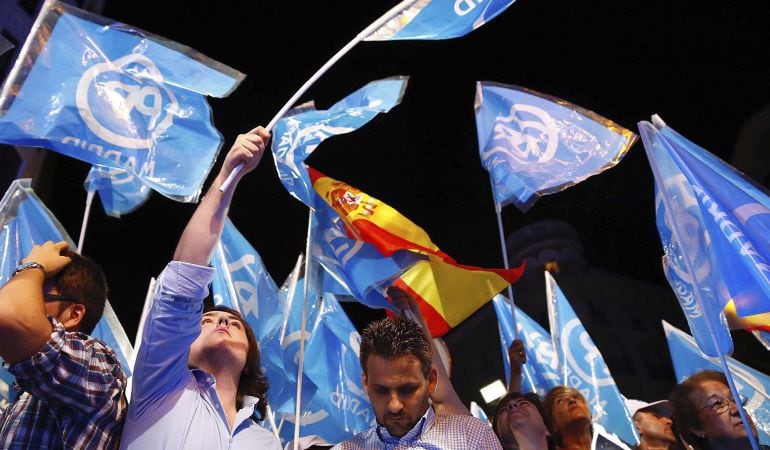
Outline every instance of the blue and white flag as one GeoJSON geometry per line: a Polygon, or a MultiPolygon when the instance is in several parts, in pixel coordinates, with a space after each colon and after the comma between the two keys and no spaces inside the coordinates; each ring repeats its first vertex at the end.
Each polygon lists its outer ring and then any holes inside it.
{"type": "Polygon", "coordinates": [[[497,16],[515,1],[513,0],[416,0],[397,15],[372,32],[365,40],[372,41],[403,40],[436,40],[453,38],[462,36],[480,27],[497,16]]]}
{"type": "Polygon", "coordinates": [[[311,254],[320,267],[321,287],[323,292],[337,294],[341,300],[347,296],[372,308],[394,309],[386,297],[385,290],[390,285],[421,257],[417,254],[405,251],[399,251],[388,257],[383,256],[372,244],[364,241],[350,239],[347,235],[338,213],[325,204],[319,204],[313,216],[312,234],[313,235],[311,254]]]}
{"type": "Polygon", "coordinates": [[[511,314],[511,304],[503,295],[499,294],[492,299],[498,320],[506,379],[510,386],[510,365],[508,351],[514,339],[518,338],[523,342],[527,361],[522,367],[522,392],[533,392],[542,397],[552,388],[562,384],[559,369],[558,355],[554,350],[550,334],[519,308],[515,306],[516,323],[519,334],[513,334],[513,320],[511,314]]]}
{"type": "Polygon", "coordinates": [[[301,430],[302,435],[312,434],[322,436],[326,441],[338,443],[370,428],[375,422],[375,416],[362,384],[362,371],[359,360],[360,336],[333,294],[324,294],[321,306],[314,324],[311,325],[310,336],[305,352],[304,376],[316,387],[315,397],[311,403],[317,405],[319,411],[324,411],[328,416],[312,424],[304,423],[301,430]]]}
{"type": "MultiPolygon", "coordinates": [[[[71,249],[77,248],[61,224],[31,189],[31,179],[14,180],[0,202],[0,256],[0,287],[9,280],[18,262],[30,252],[35,245],[40,245],[48,241],[66,241],[71,249]]],[[[103,315],[91,335],[105,342],[113,348],[120,360],[127,378],[131,375],[130,362],[133,349],[108,300],[103,315]]],[[[0,367],[0,378],[5,384],[14,379],[12,375],[0,367]]],[[[11,398],[0,399],[0,405],[11,398]]],[[[0,398],[4,391],[0,382],[0,398]]]]}
{"type": "MultiPolygon", "coordinates": [[[[752,417],[757,428],[760,444],[770,444],[770,377],[730,357],[726,357],[727,364],[739,394],[746,396],[748,400],[745,409],[752,417]]],[[[678,384],[697,372],[708,369],[723,372],[724,369],[718,359],[709,357],[700,351],[696,342],[693,337],[663,320],[662,322],[678,384]]]]}
{"type": "Polygon", "coordinates": [[[730,298],[725,266],[734,264],[733,258],[741,258],[738,254],[723,253],[725,240],[721,229],[712,227],[712,211],[727,221],[731,219],[709,196],[700,186],[681,157],[686,150],[668,139],[669,133],[665,134],[661,131],[667,128],[658,118],[654,118],[655,124],[643,121],[638,124],[645,150],[655,179],[657,225],[664,253],[663,266],[665,274],[685,313],[691,331],[702,351],[710,356],[732,353],[733,344],[723,310],[730,298]]]}
{"type": "MultiPolygon", "coordinates": [[[[365,125],[378,114],[387,112],[401,102],[409,77],[393,77],[371,82],[336,103],[327,110],[317,110],[311,106],[303,108],[299,113],[280,119],[273,129],[272,150],[279,177],[290,194],[310,207],[315,207],[317,198],[304,162],[316,148],[326,139],[334,136],[351,132],[365,125]]],[[[353,153],[352,158],[363,157],[353,153]]]]}
{"type": "Polygon", "coordinates": [[[708,249],[713,261],[719,262],[715,273],[726,290],[718,294],[729,296],[719,301],[726,303],[730,299],[734,299],[737,316],[742,317],[770,312],[770,210],[770,193],[728,164],[704,149],[689,141],[657,118],[654,125],[642,121],[649,133],[658,132],[657,138],[664,141],[672,162],[691,187],[695,201],[693,205],[700,210],[701,223],[711,240],[708,249]]]}
{"type": "Polygon", "coordinates": [[[63,3],[46,1],[0,94],[0,142],[13,145],[40,146],[90,163],[123,169],[165,196],[181,201],[196,202],[202,186],[215,160],[224,139],[212,123],[211,110],[204,96],[223,97],[237,87],[245,75],[182,45],[63,3]]]}
{"type": "Polygon", "coordinates": [[[106,214],[112,217],[120,218],[124,214],[132,212],[146,202],[149,197],[151,189],[132,174],[121,169],[95,165],[90,169],[84,184],[87,192],[97,192],[106,214]]]}
{"type": "Polygon", "coordinates": [[[551,334],[554,347],[559,358],[561,384],[573,387],[582,393],[591,407],[593,419],[611,433],[615,434],[626,442],[635,443],[639,441],[636,429],[626,407],[625,402],[600,352],[587,332],[553,277],[545,271],[547,302],[551,334]]]}
{"type": "Polygon", "coordinates": [[[476,121],[480,156],[483,167],[490,173],[496,204],[503,205],[512,203],[525,213],[540,196],[561,191],[618,164],[636,140],[636,134],[595,113],[568,102],[521,87],[489,82],[478,82],[475,101],[476,121]]]}

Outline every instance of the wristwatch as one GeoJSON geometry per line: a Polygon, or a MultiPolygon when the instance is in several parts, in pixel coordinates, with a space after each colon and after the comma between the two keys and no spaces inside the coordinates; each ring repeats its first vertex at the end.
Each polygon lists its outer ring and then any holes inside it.
{"type": "Polygon", "coordinates": [[[31,269],[40,269],[45,275],[45,269],[43,265],[39,263],[34,261],[28,262],[23,262],[18,265],[14,270],[11,276],[14,276],[19,273],[31,269]]]}

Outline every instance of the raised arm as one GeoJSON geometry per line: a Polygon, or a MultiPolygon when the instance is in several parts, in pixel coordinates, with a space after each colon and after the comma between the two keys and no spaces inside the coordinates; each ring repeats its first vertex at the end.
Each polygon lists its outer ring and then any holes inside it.
{"type": "Polygon", "coordinates": [[[402,311],[410,311],[413,316],[421,326],[426,339],[430,342],[433,355],[432,362],[432,366],[436,369],[438,380],[436,388],[431,398],[436,414],[471,415],[470,411],[462,402],[455,390],[451,382],[449,375],[440,360],[438,350],[430,333],[429,328],[415,300],[406,292],[396,286],[389,286],[387,292],[394,305],[402,311]]]}
{"type": "Polygon", "coordinates": [[[53,329],[51,324],[48,320],[43,300],[45,280],[55,275],[71,262],[71,258],[65,255],[69,245],[64,241],[56,243],[49,241],[42,245],[34,247],[21,262],[28,263],[37,263],[40,267],[27,268],[16,273],[0,290],[0,355],[6,362],[13,363],[26,359],[38,352],[49,338],[53,329]]]}
{"type": "Polygon", "coordinates": [[[523,342],[519,339],[515,339],[512,343],[508,350],[510,370],[510,379],[508,388],[508,392],[521,392],[522,370],[523,363],[526,363],[526,355],[523,342]]]}
{"type": "Polygon", "coordinates": [[[263,154],[270,136],[269,132],[261,126],[253,129],[247,133],[239,135],[228,153],[220,171],[192,216],[182,234],[174,254],[174,260],[205,266],[209,264],[218,240],[222,232],[233,193],[240,179],[257,166],[263,154]],[[233,181],[225,192],[221,192],[220,188],[234,168],[243,162],[243,168],[233,181]]]}

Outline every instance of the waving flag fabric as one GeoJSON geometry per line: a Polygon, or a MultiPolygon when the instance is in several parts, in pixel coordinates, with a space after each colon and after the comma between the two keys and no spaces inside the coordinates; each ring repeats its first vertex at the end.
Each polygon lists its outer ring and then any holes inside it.
{"type": "Polygon", "coordinates": [[[62,3],[47,1],[42,8],[25,45],[3,87],[0,96],[0,143],[44,147],[87,162],[125,170],[162,194],[179,201],[195,201],[224,140],[212,123],[211,112],[205,96],[224,97],[239,84],[244,75],[180,44],[62,3]]]}
{"type": "MultiPolygon", "coordinates": [[[[666,276],[680,302],[692,333],[702,351],[710,356],[731,353],[733,346],[723,311],[731,297],[736,300],[736,308],[740,311],[738,298],[733,295],[754,291],[751,287],[759,287],[745,276],[751,273],[745,267],[746,260],[754,255],[761,257],[745,234],[738,228],[735,208],[724,208],[709,192],[716,186],[737,196],[736,201],[741,201],[740,189],[727,183],[703,180],[690,170],[692,164],[701,164],[694,158],[682,159],[683,154],[692,152],[708,153],[692,144],[685,147],[682,139],[673,140],[673,131],[655,117],[656,124],[640,121],[639,127],[647,156],[655,178],[657,225],[664,251],[663,265],[666,276]],[[746,257],[733,249],[723,230],[739,242],[746,242],[746,257]],[[715,222],[714,218],[720,218],[722,225],[715,222]]],[[[738,217],[752,218],[752,211],[761,211],[758,203],[746,203],[746,209],[737,211],[738,217]]]]}
{"type": "Polygon", "coordinates": [[[294,436],[296,395],[301,341],[305,340],[300,425],[300,436],[318,435],[329,442],[339,442],[371,427],[375,418],[369,402],[363,390],[361,369],[358,360],[360,337],[333,294],[324,293],[322,298],[318,294],[318,287],[310,286],[307,305],[305,331],[301,332],[306,278],[298,261],[298,266],[281,289],[280,294],[286,306],[284,321],[265,339],[271,351],[279,349],[283,359],[283,375],[277,382],[282,387],[270,399],[278,420],[284,421],[281,431],[282,441],[289,442],[294,436]]]}
{"type": "Polygon", "coordinates": [[[315,195],[304,162],[323,141],[334,136],[351,132],[363,126],[380,113],[385,113],[400,103],[407,85],[408,77],[393,77],[371,82],[336,103],[327,110],[317,110],[312,106],[298,108],[296,113],[278,121],[273,131],[272,150],[279,177],[289,193],[310,207],[315,207],[315,195]]]}
{"type": "Polygon", "coordinates": [[[513,341],[517,336],[523,342],[527,361],[522,367],[522,392],[533,392],[543,396],[552,388],[562,384],[559,372],[559,363],[558,356],[554,350],[550,334],[519,308],[515,306],[516,322],[518,334],[514,334],[511,312],[511,303],[502,295],[496,295],[492,301],[497,315],[506,380],[510,385],[510,365],[508,351],[513,341]]]}
{"type": "Polygon", "coordinates": [[[639,440],[636,429],[626,407],[625,402],[600,352],[585,329],[553,277],[546,271],[546,288],[550,327],[554,347],[559,358],[561,384],[570,386],[581,392],[591,405],[593,419],[611,433],[615,434],[625,441],[635,443],[639,440]]]}
{"type": "Polygon", "coordinates": [[[752,333],[761,344],[769,351],[770,351],[770,331],[763,331],[756,330],[752,331],[752,333]]]}
{"type": "Polygon", "coordinates": [[[152,190],[135,176],[121,169],[113,168],[97,165],[93,165],[88,174],[84,184],[87,192],[98,192],[103,207],[107,215],[118,218],[122,215],[132,212],[146,202],[152,190]]]}
{"type": "Polygon", "coordinates": [[[407,291],[416,299],[434,337],[439,337],[464,320],[519,277],[524,267],[512,269],[489,269],[458,264],[435,245],[425,231],[385,203],[345,183],[326,176],[314,169],[310,169],[314,189],[339,215],[350,238],[370,243],[385,256],[391,256],[400,251],[407,250],[421,257],[395,281],[396,285],[407,291]]]}
{"type": "MultiPolygon", "coordinates": [[[[719,292],[721,305],[733,298],[738,317],[770,312],[770,238],[770,195],[766,190],[747,178],[734,168],[704,149],[689,141],[658,119],[656,125],[641,121],[649,135],[657,131],[656,138],[664,142],[670,158],[691,188],[694,202],[690,206],[699,208],[699,224],[710,239],[710,244],[707,248],[713,262],[717,262],[714,274],[726,291],[719,292]]],[[[656,154],[658,149],[652,149],[647,156],[656,154]]]]}
{"type": "Polygon", "coordinates": [[[313,216],[312,237],[312,256],[322,269],[321,278],[322,291],[326,293],[334,293],[342,298],[351,297],[372,308],[393,308],[384,295],[385,289],[420,257],[404,250],[389,257],[383,256],[372,244],[348,237],[341,220],[334,210],[329,207],[319,207],[313,216]]]}
{"type": "MultiPolygon", "coordinates": [[[[751,415],[758,430],[760,444],[770,444],[770,377],[730,357],[726,357],[727,364],[739,393],[747,397],[746,411],[751,415]]],[[[681,382],[686,378],[699,371],[708,369],[723,372],[724,370],[719,360],[710,358],[700,351],[696,342],[691,336],[663,320],[662,322],[676,376],[677,382],[681,382]]]]}
{"type": "MultiPolygon", "coordinates": [[[[31,179],[20,179],[12,182],[11,186],[0,201],[0,254],[0,285],[5,284],[10,278],[14,269],[20,260],[29,253],[34,245],[40,245],[47,241],[66,241],[72,250],[77,248],[63,227],[37,196],[31,188],[31,179]]],[[[133,349],[108,300],[105,306],[103,317],[97,324],[91,335],[109,344],[117,354],[127,376],[131,375],[130,361],[133,349]]],[[[14,377],[0,367],[0,380],[6,384],[14,377]]],[[[11,398],[0,399],[0,405],[11,398]]],[[[0,382],[0,397],[4,391],[0,382]]]]}
{"type": "Polygon", "coordinates": [[[636,140],[636,134],[595,113],[565,101],[521,87],[489,82],[478,82],[475,103],[477,130],[481,163],[490,174],[496,203],[503,205],[513,202],[521,211],[527,211],[540,196],[563,190],[618,164],[636,140]]]}
{"type": "Polygon", "coordinates": [[[365,39],[371,41],[404,40],[438,40],[459,37],[469,33],[496,17],[515,1],[513,0],[416,0],[399,14],[377,29],[365,39]]]}

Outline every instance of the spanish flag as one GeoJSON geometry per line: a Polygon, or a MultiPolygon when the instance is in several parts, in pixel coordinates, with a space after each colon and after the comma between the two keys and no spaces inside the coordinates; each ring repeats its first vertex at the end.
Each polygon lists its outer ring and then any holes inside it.
{"type": "Polygon", "coordinates": [[[738,329],[743,329],[749,331],[761,331],[770,332],[770,313],[765,313],[740,317],[737,313],[734,301],[731,299],[727,304],[724,309],[725,316],[728,323],[729,328],[733,330],[738,329]]]}
{"type": "Polygon", "coordinates": [[[459,324],[509,285],[517,280],[523,272],[523,266],[512,269],[491,269],[461,265],[448,255],[441,251],[424,230],[390,206],[350,185],[326,176],[316,170],[308,168],[315,192],[340,216],[350,238],[370,243],[387,257],[400,250],[408,250],[424,256],[411,267],[394,283],[417,299],[424,317],[434,337],[441,336],[459,324]]]}

